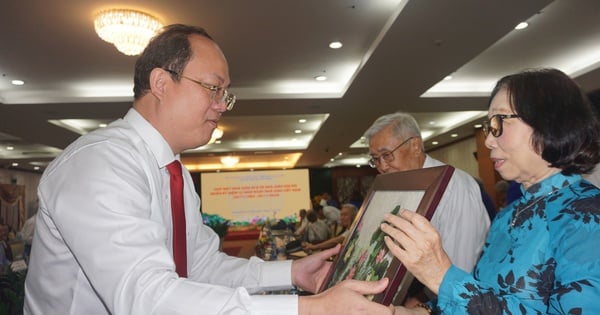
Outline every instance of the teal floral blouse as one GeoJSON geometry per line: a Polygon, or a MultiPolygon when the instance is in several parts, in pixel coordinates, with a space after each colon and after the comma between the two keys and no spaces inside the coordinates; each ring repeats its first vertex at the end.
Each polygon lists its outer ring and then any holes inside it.
{"type": "Polygon", "coordinates": [[[433,305],[438,314],[587,314],[596,315],[600,313],[600,190],[577,175],[567,176],[558,173],[524,191],[521,199],[515,201],[498,213],[492,225],[481,257],[471,274],[452,266],[445,276],[439,290],[437,302],[433,305]]]}

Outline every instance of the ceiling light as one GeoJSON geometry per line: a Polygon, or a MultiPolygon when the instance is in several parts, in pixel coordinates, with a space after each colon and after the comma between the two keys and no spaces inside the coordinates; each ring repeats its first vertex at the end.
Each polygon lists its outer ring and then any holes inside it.
{"type": "Polygon", "coordinates": [[[212,133],[211,136],[211,138],[207,144],[217,143],[221,143],[220,141],[216,142],[223,136],[224,133],[223,130],[219,128],[215,128],[212,133]]]}
{"type": "Polygon", "coordinates": [[[474,128],[482,128],[482,124],[476,124],[475,123],[474,128]]]}
{"type": "Polygon", "coordinates": [[[305,119],[299,119],[298,122],[301,123],[305,123],[308,121],[305,119]]]}
{"type": "Polygon", "coordinates": [[[457,136],[459,135],[455,133],[450,135],[453,139],[454,138],[459,137],[457,136]]]}
{"type": "Polygon", "coordinates": [[[6,149],[7,150],[9,151],[14,150],[14,146],[7,146],[6,149]]]}
{"type": "Polygon", "coordinates": [[[221,164],[222,164],[228,167],[232,167],[239,163],[239,157],[233,156],[224,156],[223,158],[222,156],[220,160],[221,164]]]}
{"type": "Polygon", "coordinates": [[[14,85],[18,85],[19,86],[24,85],[25,82],[22,80],[13,80],[10,82],[14,85]]]}
{"type": "Polygon", "coordinates": [[[450,80],[453,78],[451,77],[453,76],[449,75],[443,78],[445,79],[442,80],[447,80],[445,81],[450,80]]]}
{"type": "Polygon", "coordinates": [[[338,49],[342,47],[343,45],[342,43],[338,41],[334,41],[329,44],[329,47],[333,49],[338,49]]]}
{"type": "Polygon", "coordinates": [[[140,54],[144,49],[152,37],[162,28],[162,24],[154,17],[145,13],[139,11],[122,9],[112,9],[99,12],[95,17],[94,22],[95,31],[102,40],[114,44],[117,49],[124,54],[131,56],[140,54]]]}
{"type": "Polygon", "coordinates": [[[528,27],[528,23],[526,22],[522,22],[518,24],[515,28],[516,30],[520,30],[528,27]]]}
{"type": "Polygon", "coordinates": [[[432,145],[437,145],[440,143],[438,141],[434,141],[433,140],[432,145]]]}
{"type": "Polygon", "coordinates": [[[327,77],[323,75],[320,75],[313,78],[318,81],[323,81],[327,80],[327,77]]]}
{"type": "Polygon", "coordinates": [[[295,132],[294,133],[298,134],[302,133],[302,130],[298,129],[293,131],[295,132]]]}

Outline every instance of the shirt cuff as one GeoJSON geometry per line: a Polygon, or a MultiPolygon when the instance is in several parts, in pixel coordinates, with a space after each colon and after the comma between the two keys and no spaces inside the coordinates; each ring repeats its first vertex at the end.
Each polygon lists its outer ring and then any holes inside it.
{"type": "Polygon", "coordinates": [[[279,261],[265,262],[264,268],[261,274],[261,280],[260,282],[264,288],[264,286],[271,288],[276,288],[281,287],[288,288],[292,286],[291,271],[292,273],[292,260],[286,260],[284,261],[279,261]]]}
{"type": "Polygon", "coordinates": [[[252,301],[251,308],[251,314],[272,315],[298,315],[298,295],[250,295],[252,301]]]}

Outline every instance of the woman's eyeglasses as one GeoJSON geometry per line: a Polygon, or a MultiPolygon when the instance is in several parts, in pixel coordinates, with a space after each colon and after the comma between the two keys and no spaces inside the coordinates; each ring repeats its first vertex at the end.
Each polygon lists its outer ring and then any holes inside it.
{"type": "Polygon", "coordinates": [[[487,120],[483,121],[483,132],[486,137],[491,133],[495,137],[500,137],[503,132],[503,121],[506,119],[515,118],[519,118],[519,115],[513,115],[497,114],[492,116],[487,120]]]}

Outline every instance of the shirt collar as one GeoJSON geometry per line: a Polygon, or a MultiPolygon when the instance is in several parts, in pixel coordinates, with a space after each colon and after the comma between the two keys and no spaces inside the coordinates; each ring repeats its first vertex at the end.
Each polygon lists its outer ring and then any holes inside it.
{"type": "Polygon", "coordinates": [[[123,119],[128,122],[139,135],[152,153],[156,160],[158,167],[162,168],[175,160],[179,160],[180,158],[179,154],[174,155],[168,143],[154,126],[153,126],[138,112],[133,108],[131,107],[123,119]]]}
{"type": "Polygon", "coordinates": [[[562,188],[570,185],[576,182],[581,180],[581,176],[577,174],[569,175],[570,176],[564,175],[560,172],[558,172],[539,182],[531,186],[527,189],[526,191],[522,185],[520,188],[524,198],[526,199],[536,198],[541,196],[546,195],[553,191],[558,190],[562,188]]]}

